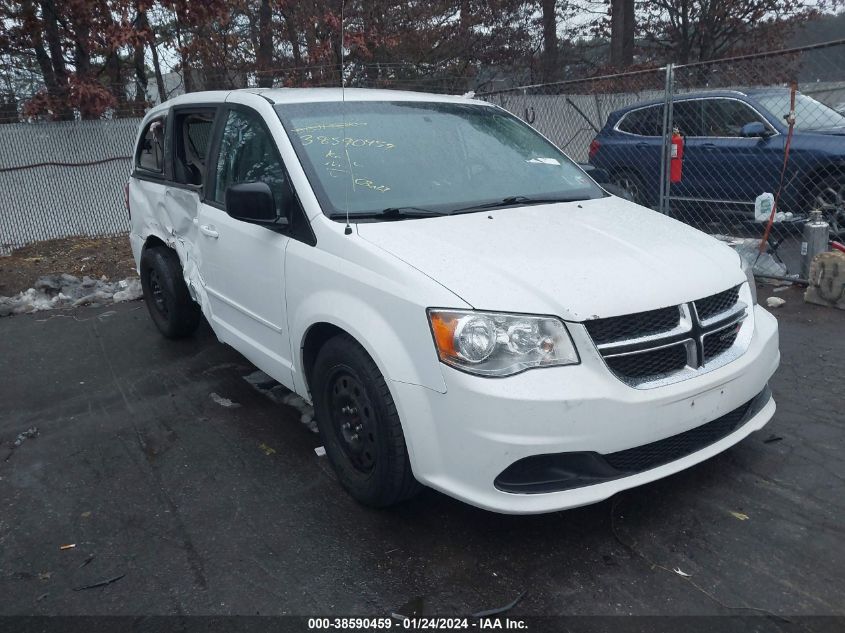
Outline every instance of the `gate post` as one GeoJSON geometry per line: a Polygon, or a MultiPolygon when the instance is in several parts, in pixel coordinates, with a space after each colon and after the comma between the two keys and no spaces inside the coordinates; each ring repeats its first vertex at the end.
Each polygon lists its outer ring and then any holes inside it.
{"type": "Polygon", "coordinates": [[[670,214],[670,206],[669,201],[671,184],[670,183],[671,140],[673,128],[673,104],[674,82],[674,64],[668,63],[665,69],[665,80],[662,135],[660,170],[659,211],[665,214],[670,214]]]}

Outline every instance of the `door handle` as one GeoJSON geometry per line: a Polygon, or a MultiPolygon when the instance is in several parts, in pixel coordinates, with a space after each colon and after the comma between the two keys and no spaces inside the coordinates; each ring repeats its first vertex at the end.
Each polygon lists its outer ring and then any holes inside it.
{"type": "Polygon", "coordinates": [[[216,239],[219,237],[219,234],[212,225],[200,225],[199,228],[201,233],[209,237],[216,239]]]}

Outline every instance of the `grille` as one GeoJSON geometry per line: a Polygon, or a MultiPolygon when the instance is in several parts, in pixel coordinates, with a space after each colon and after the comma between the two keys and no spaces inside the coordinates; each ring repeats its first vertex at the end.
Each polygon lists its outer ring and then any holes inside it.
{"type": "Polygon", "coordinates": [[[623,316],[592,320],[585,323],[586,329],[597,345],[609,343],[636,337],[640,337],[667,331],[676,327],[680,321],[680,312],[677,305],[665,308],[657,309],[623,316]]]}
{"type": "Polygon", "coordinates": [[[695,306],[699,319],[704,320],[730,309],[738,302],[739,286],[727,290],[705,298],[695,301],[695,306]]]}
{"type": "Polygon", "coordinates": [[[713,421],[680,434],[638,447],[604,455],[605,460],[617,470],[629,472],[641,472],[685,457],[729,435],[743,419],[755,400],[751,400],[736,409],[713,421]]]}
{"type": "Polygon", "coordinates": [[[710,335],[706,336],[703,341],[703,351],[705,363],[706,362],[727,350],[733,345],[737,337],[739,330],[738,324],[731,329],[722,330],[710,335]]]}
{"type": "Polygon", "coordinates": [[[624,356],[609,357],[605,358],[606,363],[615,374],[621,378],[640,381],[647,378],[677,371],[684,368],[687,363],[687,354],[684,344],[680,344],[667,347],[624,356]]]}

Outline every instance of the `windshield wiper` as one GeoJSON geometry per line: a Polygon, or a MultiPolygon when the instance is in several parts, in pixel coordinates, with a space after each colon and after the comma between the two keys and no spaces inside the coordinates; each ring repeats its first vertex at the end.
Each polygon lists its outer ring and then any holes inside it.
{"type": "Polygon", "coordinates": [[[473,205],[453,210],[449,214],[457,214],[504,207],[520,204],[540,204],[582,201],[588,199],[583,197],[563,197],[541,198],[535,198],[519,195],[517,196],[510,196],[498,201],[473,205]]]}
{"type": "MultiPolygon", "coordinates": [[[[363,218],[370,219],[394,219],[421,218],[448,215],[448,213],[410,206],[402,207],[389,207],[379,211],[359,213],[349,213],[350,220],[363,218]]],[[[336,219],[344,219],[347,217],[346,213],[332,213],[329,218],[336,219]]]]}

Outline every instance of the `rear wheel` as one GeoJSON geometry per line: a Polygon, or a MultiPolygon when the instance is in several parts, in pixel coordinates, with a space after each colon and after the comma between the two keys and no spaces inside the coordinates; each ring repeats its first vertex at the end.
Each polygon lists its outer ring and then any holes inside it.
{"type": "Polygon", "coordinates": [[[177,255],[173,250],[165,247],[152,247],[144,250],[141,260],[141,280],[145,301],[153,321],[162,334],[168,338],[180,338],[192,334],[198,326],[201,318],[201,310],[191,297],[182,275],[182,269],[177,255]]]}
{"type": "Polygon", "coordinates": [[[329,339],[319,351],[312,372],[312,390],[317,423],[327,455],[343,487],[359,502],[374,507],[383,507],[395,504],[416,494],[421,488],[412,473],[400,420],[387,384],[374,362],[359,344],[345,334],[329,339]]]}

